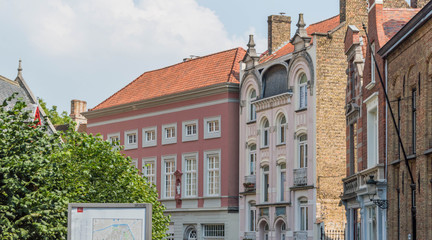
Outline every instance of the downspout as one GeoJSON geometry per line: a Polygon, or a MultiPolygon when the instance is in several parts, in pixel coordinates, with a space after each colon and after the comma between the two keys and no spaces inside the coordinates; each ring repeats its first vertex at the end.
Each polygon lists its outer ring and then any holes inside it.
{"type": "MultiPolygon", "coordinates": [[[[386,103],[385,108],[385,158],[385,170],[386,194],[386,199],[388,199],[387,194],[388,196],[388,106],[386,103]]],[[[384,209],[384,214],[383,219],[385,219],[383,229],[382,228],[383,234],[383,239],[387,239],[387,209],[384,209]]],[[[388,82],[388,63],[387,58],[383,61],[385,61],[384,69],[385,79],[385,90],[387,90],[388,82]]]]}

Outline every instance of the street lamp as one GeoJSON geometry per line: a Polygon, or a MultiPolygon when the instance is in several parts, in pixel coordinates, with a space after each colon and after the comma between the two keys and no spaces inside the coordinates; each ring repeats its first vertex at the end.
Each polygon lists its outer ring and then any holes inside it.
{"type": "Polygon", "coordinates": [[[374,176],[373,175],[369,175],[370,179],[366,181],[367,189],[370,201],[371,201],[377,206],[382,209],[387,209],[388,205],[388,201],[387,200],[375,199],[374,198],[377,192],[377,186],[378,181],[374,180],[374,176]]]}

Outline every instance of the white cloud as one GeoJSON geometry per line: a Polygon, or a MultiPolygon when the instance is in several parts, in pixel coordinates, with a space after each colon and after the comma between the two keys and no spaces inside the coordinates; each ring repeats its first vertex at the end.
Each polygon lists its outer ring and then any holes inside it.
{"type": "Polygon", "coordinates": [[[14,17],[19,18],[19,28],[27,35],[30,43],[40,51],[53,56],[78,57],[86,53],[86,57],[116,54],[124,55],[168,53],[174,51],[175,54],[191,54],[195,52],[205,53],[235,47],[237,41],[229,38],[223,25],[214,12],[206,8],[199,6],[195,0],[141,0],[135,4],[133,0],[76,0],[72,1],[62,0],[23,0],[8,4],[14,13],[14,17]]]}

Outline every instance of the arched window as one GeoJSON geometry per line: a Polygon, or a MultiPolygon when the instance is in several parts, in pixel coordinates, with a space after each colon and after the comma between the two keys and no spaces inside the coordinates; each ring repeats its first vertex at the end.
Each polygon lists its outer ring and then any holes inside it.
{"type": "Polygon", "coordinates": [[[269,238],[269,226],[267,222],[265,221],[264,221],[260,223],[259,228],[259,238],[257,239],[268,240],[269,238]]]}
{"type": "Polygon", "coordinates": [[[303,197],[299,199],[299,230],[302,231],[306,231],[309,229],[308,226],[308,199],[305,197],[303,197]]]}
{"type": "Polygon", "coordinates": [[[277,134],[278,144],[284,144],[286,140],[286,119],[284,115],[282,114],[281,114],[278,119],[277,126],[277,134]]]}
{"type": "Polygon", "coordinates": [[[267,165],[262,168],[262,188],[262,194],[263,192],[262,198],[263,202],[268,202],[269,200],[269,166],[267,165]]]}
{"type": "Polygon", "coordinates": [[[248,101],[248,121],[255,121],[256,119],[256,111],[255,107],[252,103],[252,101],[256,100],[257,94],[255,89],[253,89],[249,92],[248,101]]]}
{"type": "Polygon", "coordinates": [[[286,225],[284,221],[282,220],[281,220],[277,222],[275,226],[276,230],[276,240],[286,240],[286,225]]]}
{"type": "Polygon", "coordinates": [[[307,78],[305,74],[303,72],[299,77],[299,109],[302,109],[307,108],[307,78]]]}
{"type": "Polygon", "coordinates": [[[185,230],[184,239],[190,240],[194,240],[198,239],[197,235],[197,231],[196,231],[195,227],[191,226],[189,227],[185,230]]]}
{"type": "Polygon", "coordinates": [[[269,121],[266,119],[264,119],[262,123],[262,136],[261,147],[268,147],[269,143],[269,121]]]}
{"type": "Polygon", "coordinates": [[[303,134],[298,137],[298,160],[299,168],[307,168],[307,135],[305,134],[303,134]]]}
{"type": "Polygon", "coordinates": [[[256,156],[256,144],[252,144],[248,146],[248,152],[249,150],[248,157],[248,175],[255,175],[256,156]]]}

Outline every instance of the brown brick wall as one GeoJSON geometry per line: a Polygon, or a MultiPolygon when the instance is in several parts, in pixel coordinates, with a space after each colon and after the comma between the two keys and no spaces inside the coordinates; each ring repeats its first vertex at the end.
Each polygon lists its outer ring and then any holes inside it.
{"type": "MultiPolygon", "coordinates": [[[[432,156],[424,153],[432,148],[432,74],[432,21],[430,20],[411,36],[388,57],[388,76],[389,94],[390,100],[396,100],[399,96],[402,102],[401,119],[401,134],[407,153],[412,155],[413,159],[409,160],[416,187],[417,223],[417,239],[432,239],[432,156]],[[417,88],[417,122],[415,155],[409,150],[412,145],[411,132],[411,97],[413,88],[417,88]]],[[[396,133],[392,124],[389,123],[389,161],[394,163],[389,165],[388,184],[388,199],[389,203],[388,216],[388,239],[397,239],[399,232],[401,239],[406,239],[408,233],[412,233],[411,227],[411,194],[409,186],[411,180],[404,162],[397,163],[398,158],[396,133]],[[400,230],[398,232],[398,214],[399,212],[400,230]],[[400,206],[397,205],[398,199],[398,191],[399,189],[400,206]]],[[[396,116],[397,114],[396,101],[392,105],[396,116]]]]}

